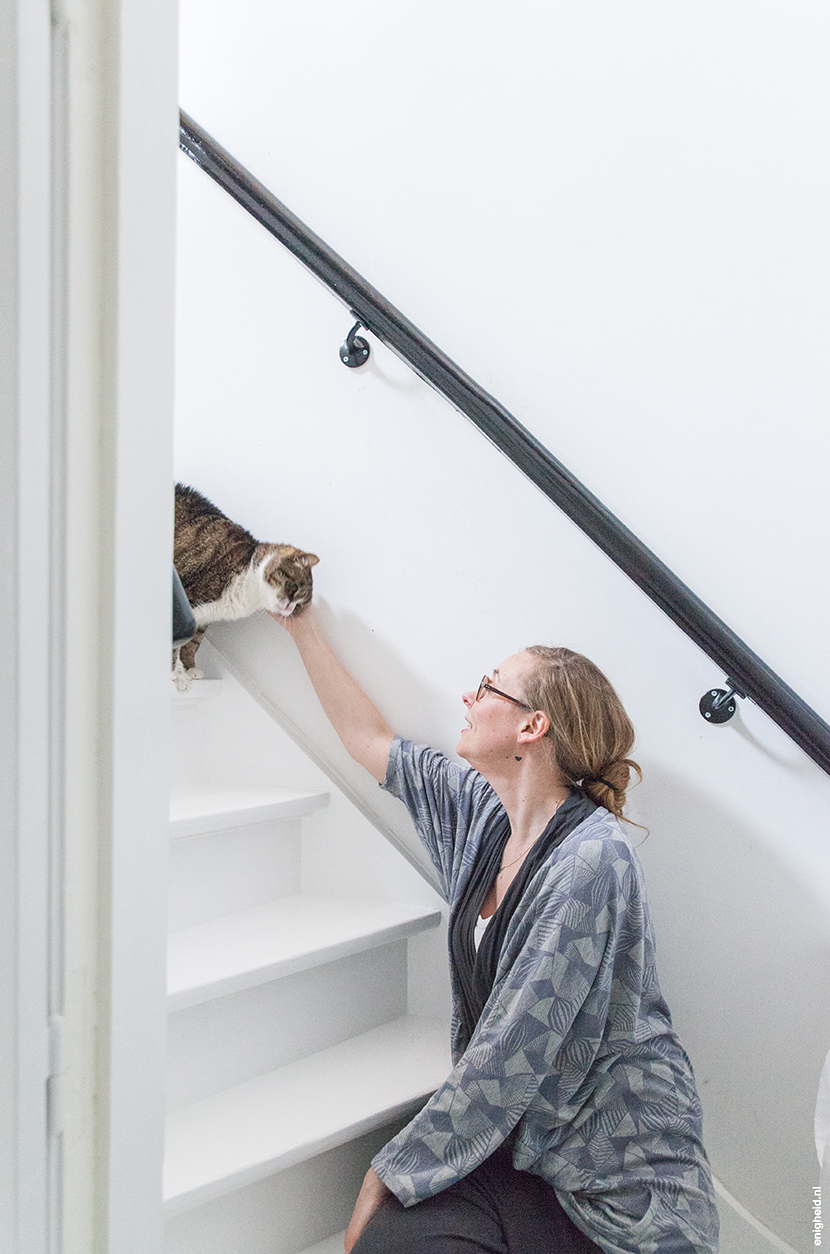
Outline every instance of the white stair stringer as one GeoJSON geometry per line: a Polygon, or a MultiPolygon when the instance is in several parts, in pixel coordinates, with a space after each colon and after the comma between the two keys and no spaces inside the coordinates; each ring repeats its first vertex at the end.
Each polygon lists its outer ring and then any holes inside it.
{"type": "Polygon", "coordinates": [[[418,1106],[446,1077],[451,1067],[445,1025],[435,1021],[407,1016],[174,1112],[168,1118],[168,1143],[165,1171],[165,1205],[167,1214],[172,1216],[344,1143],[418,1106]]]}

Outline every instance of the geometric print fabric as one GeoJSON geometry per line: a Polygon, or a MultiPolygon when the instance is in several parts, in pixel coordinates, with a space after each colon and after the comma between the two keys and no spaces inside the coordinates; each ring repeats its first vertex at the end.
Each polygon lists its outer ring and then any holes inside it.
{"type": "MultiPolygon", "coordinates": [[[[535,1173],[552,1186],[572,1221],[609,1254],[710,1254],[717,1250],[718,1222],[710,1169],[701,1141],[701,1110],[690,1062],[676,1035],[657,980],[652,924],[641,865],[619,821],[599,807],[558,845],[530,881],[509,922],[492,990],[470,1041],[464,1041],[459,1014],[453,1018],[453,1071],[423,1109],[372,1161],[377,1174],[406,1207],[441,1191],[473,1170],[510,1138],[515,1168],[535,1173]]],[[[395,739],[383,786],[407,806],[452,910],[461,897],[483,840],[504,812],[490,785],[474,770],[457,766],[437,751],[395,739]]],[[[453,994],[458,1001],[458,979],[450,964],[453,994]]]]}

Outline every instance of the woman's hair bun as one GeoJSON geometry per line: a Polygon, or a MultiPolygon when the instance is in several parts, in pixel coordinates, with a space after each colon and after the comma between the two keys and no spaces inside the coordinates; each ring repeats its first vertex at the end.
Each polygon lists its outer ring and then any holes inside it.
{"type": "Polygon", "coordinates": [[[594,801],[608,809],[619,817],[623,817],[622,813],[626,800],[626,796],[633,771],[641,780],[641,770],[632,759],[625,758],[607,765],[600,771],[583,777],[581,784],[583,788],[594,801]]]}
{"type": "Polygon", "coordinates": [[[583,655],[564,647],[531,646],[526,650],[536,663],[524,682],[524,698],[530,707],[544,712],[551,723],[547,732],[558,769],[570,785],[580,783],[592,800],[622,818],[632,771],[641,779],[640,769],[628,755],[634,745],[634,728],[613,686],[596,665],[583,655]]]}

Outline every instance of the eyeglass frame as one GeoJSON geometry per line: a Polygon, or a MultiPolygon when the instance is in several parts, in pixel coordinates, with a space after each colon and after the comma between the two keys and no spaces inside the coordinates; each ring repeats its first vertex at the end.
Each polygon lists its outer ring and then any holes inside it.
{"type": "Polygon", "coordinates": [[[524,709],[529,710],[533,708],[526,703],[494,687],[490,682],[490,677],[485,674],[482,678],[477,691],[474,703],[478,702],[481,698],[484,691],[488,691],[500,696],[517,705],[524,709]]]}

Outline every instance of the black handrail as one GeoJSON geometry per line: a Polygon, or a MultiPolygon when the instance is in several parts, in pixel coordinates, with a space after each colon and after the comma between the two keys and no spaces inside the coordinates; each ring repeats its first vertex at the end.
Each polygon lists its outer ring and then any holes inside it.
{"type": "Polygon", "coordinates": [[[513,416],[476,383],[183,111],[180,116],[180,148],[283,244],[346,305],[362,325],[406,361],[417,374],[461,411],[693,640],[726,675],[740,695],[748,696],[770,717],[826,772],[830,775],[830,726],[791,688],[513,416]]]}

